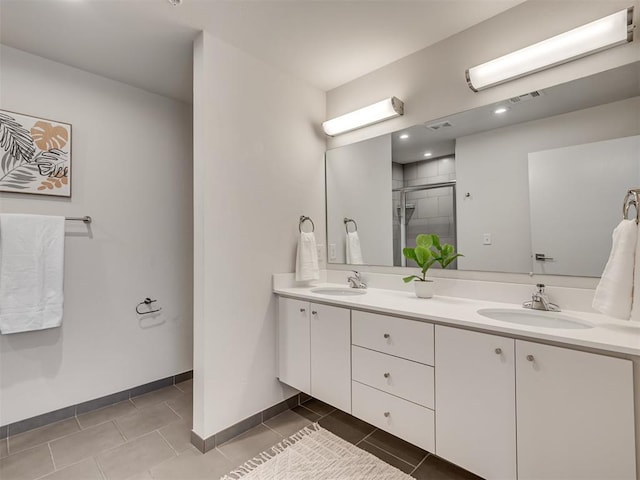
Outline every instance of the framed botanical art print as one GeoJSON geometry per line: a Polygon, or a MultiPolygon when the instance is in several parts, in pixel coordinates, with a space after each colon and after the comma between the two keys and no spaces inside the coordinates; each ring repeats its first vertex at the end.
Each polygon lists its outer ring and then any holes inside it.
{"type": "Polygon", "coordinates": [[[0,110],[0,191],[67,197],[71,197],[71,124],[0,110]]]}

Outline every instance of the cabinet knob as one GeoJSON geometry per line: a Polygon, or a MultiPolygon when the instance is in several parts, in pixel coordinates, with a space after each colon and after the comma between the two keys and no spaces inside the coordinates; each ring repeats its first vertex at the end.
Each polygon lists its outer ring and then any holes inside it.
{"type": "Polygon", "coordinates": [[[314,315],[317,315],[317,311],[312,311],[310,312],[314,315]]]}
{"type": "Polygon", "coordinates": [[[390,412],[386,411],[388,412],[384,412],[384,416],[388,418],[390,416],[390,412]]]}
{"type": "Polygon", "coordinates": [[[502,354],[502,349],[500,348],[496,348],[494,351],[495,353],[499,355],[502,354]]]}
{"type": "Polygon", "coordinates": [[[535,360],[533,355],[527,355],[526,358],[528,361],[533,362],[535,360]]]}
{"type": "Polygon", "coordinates": [[[390,338],[390,334],[386,333],[383,334],[385,335],[383,335],[385,339],[389,339],[390,338]]]}
{"type": "Polygon", "coordinates": [[[304,308],[300,308],[300,312],[304,313],[305,311],[306,313],[306,309],[304,308]]]}
{"type": "Polygon", "coordinates": [[[384,378],[388,378],[390,377],[390,373],[386,372],[388,373],[385,373],[383,374],[384,378]]]}

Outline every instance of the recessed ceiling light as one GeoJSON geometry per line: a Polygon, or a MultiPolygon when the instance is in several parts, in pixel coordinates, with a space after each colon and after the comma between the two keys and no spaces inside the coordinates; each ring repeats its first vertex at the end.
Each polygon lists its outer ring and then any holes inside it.
{"type": "Polygon", "coordinates": [[[432,152],[425,152],[424,155],[424,157],[430,157],[432,154],[432,152]]]}
{"type": "Polygon", "coordinates": [[[183,0],[168,0],[168,1],[173,7],[181,5],[183,0]]]}
{"type": "Polygon", "coordinates": [[[398,137],[401,139],[407,139],[409,138],[409,134],[408,134],[404,133],[406,134],[402,134],[398,137]]]}
{"type": "Polygon", "coordinates": [[[500,107],[495,110],[494,109],[494,114],[500,114],[504,113],[508,111],[508,108],[506,107],[500,107]]]}

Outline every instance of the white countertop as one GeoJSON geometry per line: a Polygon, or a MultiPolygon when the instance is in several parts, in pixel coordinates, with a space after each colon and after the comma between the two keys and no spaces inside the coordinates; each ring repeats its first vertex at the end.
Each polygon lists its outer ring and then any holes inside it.
{"type": "Polygon", "coordinates": [[[521,305],[437,295],[430,299],[417,298],[413,292],[368,288],[365,295],[337,296],[314,293],[310,290],[321,287],[334,287],[345,288],[344,284],[320,283],[316,285],[303,287],[275,287],[274,294],[359,310],[364,310],[455,326],[465,327],[514,336],[542,340],[618,353],[640,356],[640,324],[618,320],[599,314],[565,310],[561,312],[563,316],[573,317],[593,324],[594,328],[578,329],[546,328],[515,324],[491,319],[478,314],[477,310],[483,308],[500,308],[521,309],[521,305]]]}

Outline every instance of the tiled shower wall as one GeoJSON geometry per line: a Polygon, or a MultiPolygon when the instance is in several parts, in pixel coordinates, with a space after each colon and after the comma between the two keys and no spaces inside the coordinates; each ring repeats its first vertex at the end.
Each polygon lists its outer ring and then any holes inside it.
{"type": "MultiPolygon", "coordinates": [[[[442,242],[456,246],[454,192],[452,187],[441,188],[407,193],[406,202],[408,206],[416,206],[407,226],[407,246],[415,247],[415,237],[421,233],[434,233],[439,235],[442,242]]],[[[392,178],[394,189],[401,177],[403,186],[418,186],[451,181],[456,179],[455,170],[455,158],[454,155],[435,159],[416,162],[402,165],[402,177],[396,172],[398,163],[394,165],[392,178]]],[[[394,264],[400,265],[399,221],[396,214],[394,221],[394,264]]],[[[395,191],[393,196],[394,206],[394,216],[400,203],[400,193],[395,191]]],[[[451,266],[455,268],[455,263],[451,266]]]]}

